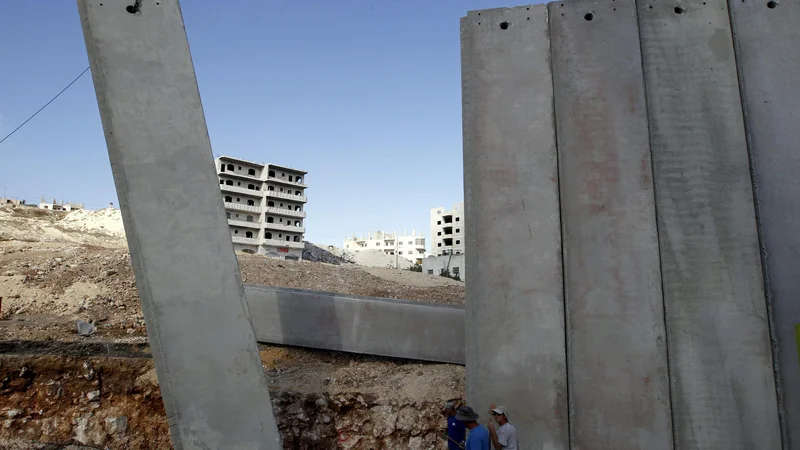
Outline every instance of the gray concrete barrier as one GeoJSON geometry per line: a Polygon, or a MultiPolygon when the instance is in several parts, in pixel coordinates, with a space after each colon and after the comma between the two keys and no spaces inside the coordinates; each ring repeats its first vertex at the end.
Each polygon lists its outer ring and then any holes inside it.
{"type": "Polygon", "coordinates": [[[739,72],[746,127],[750,148],[767,293],[770,302],[775,356],[778,373],[780,400],[787,442],[785,449],[800,450],[800,368],[797,327],[800,322],[800,279],[797,270],[800,254],[800,153],[797,146],[800,141],[800,59],[800,3],[785,1],[765,1],[753,2],[731,1],[729,5],[739,72]]]}
{"type": "Polygon", "coordinates": [[[633,0],[549,3],[563,233],[569,379],[571,441],[573,448],[600,449],[628,449],[641,448],[671,450],[673,446],[663,308],[647,116],[636,11],[633,0]]]}
{"type": "Polygon", "coordinates": [[[781,446],[770,344],[749,164],[727,4],[725,0],[694,1],[677,4],[660,2],[639,2],[638,12],[650,127],[668,341],[676,449],[720,448],[778,450],[781,446]]]}
{"type": "Polygon", "coordinates": [[[245,288],[256,338],[260,342],[419,360],[464,364],[464,307],[432,304],[420,302],[363,297],[321,292],[269,287],[246,284],[245,288]]]}
{"type": "Polygon", "coordinates": [[[483,417],[488,417],[488,406],[492,403],[506,406],[516,426],[524,449],[569,449],[562,271],[557,162],[554,124],[549,32],[546,5],[535,6],[474,11],[461,20],[465,208],[467,224],[467,369],[468,401],[483,417]]]}
{"type": "Polygon", "coordinates": [[[178,450],[201,448],[277,449],[281,447],[258,351],[213,165],[211,148],[178,1],[78,0],[78,4],[94,83],[135,275],[174,447],[178,450]]]}

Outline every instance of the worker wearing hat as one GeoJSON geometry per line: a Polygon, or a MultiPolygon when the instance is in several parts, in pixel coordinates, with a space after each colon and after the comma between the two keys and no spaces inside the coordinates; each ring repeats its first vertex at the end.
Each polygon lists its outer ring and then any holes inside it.
{"type": "Polygon", "coordinates": [[[456,419],[463,422],[469,433],[466,441],[465,450],[491,450],[489,433],[486,427],[478,423],[479,415],[470,407],[465,405],[458,408],[456,415],[456,419]]]}
{"type": "Polygon", "coordinates": [[[518,450],[518,446],[515,426],[509,422],[506,408],[502,406],[490,405],[490,413],[499,426],[497,429],[490,420],[488,426],[488,430],[490,435],[490,439],[495,450],[518,450]]]}
{"type": "Polygon", "coordinates": [[[442,413],[447,418],[447,428],[446,432],[448,444],[448,450],[460,450],[464,449],[464,442],[466,435],[466,429],[464,423],[456,419],[456,402],[451,400],[445,403],[442,413]]]}

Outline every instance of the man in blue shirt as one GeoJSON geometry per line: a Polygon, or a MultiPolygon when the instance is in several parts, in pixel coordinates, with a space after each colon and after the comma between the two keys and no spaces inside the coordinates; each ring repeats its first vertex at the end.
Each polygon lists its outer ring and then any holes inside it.
{"type": "Polygon", "coordinates": [[[464,422],[465,427],[470,431],[466,441],[465,450],[491,450],[489,432],[485,426],[478,424],[479,415],[469,406],[461,406],[456,413],[456,418],[460,421],[464,422]]]}
{"type": "Polygon", "coordinates": [[[466,428],[463,422],[456,419],[456,411],[455,402],[451,401],[447,401],[442,412],[447,420],[447,428],[448,450],[460,450],[464,449],[464,441],[466,434],[466,428]]]}

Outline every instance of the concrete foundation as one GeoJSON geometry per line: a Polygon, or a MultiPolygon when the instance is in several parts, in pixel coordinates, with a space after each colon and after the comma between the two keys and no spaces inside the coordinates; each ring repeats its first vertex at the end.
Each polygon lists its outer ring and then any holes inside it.
{"type": "Polygon", "coordinates": [[[651,137],[671,375],[672,399],[676,449],[781,449],[772,362],[749,165],[727,5],[725,0],[692,1],[680,3],[639,3],[638,11],[651,137]]]}
{"type": "Polygon", "coordinates": [[[517,428],[521,447],[528,449],[565,449],[569,448],[561,250],[552,88],[547,12],[545,5],[471,12],[461,21],[465,192],[467,280],[467,400],[486,420],[490,403],[505,405],[517,428]]]}
{"type": "Polygon", "coordinates": [[[796,268],[800,259],[800,154],[797,147],[800,140],[800,55],[797,50],[800,45],[800,4],[793,2],[745,2],[731,1],[730,7],[745,116],[751,155],[767,292],[771,308],[773,338],[775,342],[777,368],[779,372],[780,396],[786,439],[785,449],[800,449],[800,369],[797,326],[800,322],[800,280],[796,268]]]}
{"type": "Polygon", "coordinates": [[[242,284],[227,225],[191,58],[177,0],[78,0],[78,4],[108,149],[140,297],[175,449],[274,449],[281,448],[242,284]]]}
{"type": "Polygon", "coordinates": [[[669,450],[673,449],[662,294],[647,118],[636,12],[633,0],[610,2],[550,3],[552,53],[563,231],[571,429],[572,448],[613,449],[647,448],[669,450]]]}
{"type": "Polygon", "coordinates": [[[459,364],[464,364],[464,307],[456,306],[343,295],[320,292],[247,285],[245,289],[257,340],[261,342],[391,357],[459,364]]]}

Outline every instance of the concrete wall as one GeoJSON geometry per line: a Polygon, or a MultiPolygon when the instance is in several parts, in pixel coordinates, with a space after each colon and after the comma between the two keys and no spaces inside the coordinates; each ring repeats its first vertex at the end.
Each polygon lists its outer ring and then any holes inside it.
{"type": "Polygon", "coordinates": [[[131,2],[127,0],[78,0],[78,4],[99,107],[148,334],[174,446],[177,450],[219,448],[275,449],[281,447],[243,287],[226,220],[198,89],[178,0],[131,2]]]}
{"type": "Polygon", "coordinates": [[[677,448],[780,449],[781,445],[768,327],[747,148],[727,4],[725,0],[710,0],[681,4],[684,10],[677,14],[673,3],[657,3],[638,7],[654,167],[672,387],[674,427],[677,448]]]}
{"type": "Polygon", "coordinates": [[[772,310],[772,334],[776,344],[776,361],[778,370],[787,449],[800,450],[800,366],[798,359],[800,336],[797,327],[800,322],[800,280],[796,269],[800,260],[800,154],[797,147],[800,140],[800,58],[798,52],[800,45],[800,4],[793,2],[742,2],[730,1],[730,9],[748,137],[751,154],[767,292],[772,310]]]}
{"type": "Polygon", "coordinates": [[[547,11],[544,5],[470,12],[461,22],[462,73],[464,136],[464,176],[467,234],[466,252],[467,266],[467,326],[466,349],[468,402],[486,419],[490,403],[507,406],[518,431],[522,449],[565,449],[569,448],[567,388],[557,161],[553,115],[553,103],[547,11]]]}
{"type": "Polygon", "coordinates": [[[800,261],[800,152],[796,151],[800,135],[800,59],[794,57],[800,47],[800,6],[783,2],[729,2],[714,0],[675,3],[573,0],[548,4],[549,19],[535,6],[470,12],[462,21],[462,69],[468,270],[466,324],[468,400],[480,411],[522,385],[509,413],[524,434],[523,448],[624,449],[800,449],[800,366],[797,362],[800,282],[793,269],[800,261]],[[522,359],[537,359],[535,382],[530,370],[496,357],[517,351],[522,359]],[[558,172],[549,173],[547,156],[553,132],[557,137],[558,172]],[[543,398],[550,409],[528,415],[543,398]],[[561,236],[546,230],[553,219],[561,228],[561,236]],[[569,434],[559,412],[569,408],[569,434]],[[779,385],[773,372],[773,352],[778,358],[779,385]],[[541,201],[556,186],[555,203],[541,201]],[[556,261],[563,255],[563,282],[556,261]],[[507,325],[515,334],[495,333],[507,325]]]}

